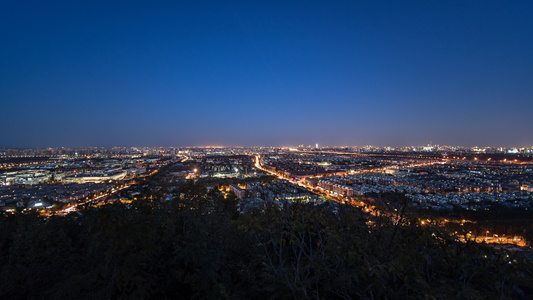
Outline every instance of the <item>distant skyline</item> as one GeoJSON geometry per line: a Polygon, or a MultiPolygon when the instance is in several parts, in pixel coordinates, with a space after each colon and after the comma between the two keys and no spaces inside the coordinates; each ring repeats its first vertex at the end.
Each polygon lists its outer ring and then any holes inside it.
{"type": "Polygon", "coordinates": [[[167,146],[222,145],[227,146],[352,145],[403,146],[433,144],[471,146],[533,146],[533,1],[528,1],[371,1],[360,3],[353,1],[270,1],[262,3],[243,1],[224,3],[217,1],[199,1],[178,3],[127,1],[52,1],[0,1],[0,106],[0,147],[167,146]]]}
{"type": "MultiPolygon", "coordinates": [[[[237,145],[173,145],[145,146],[137,145],[117,146],[119,145],[111,146],[65,146],[45,147],[47,146],[40,147],[36,146],[0,147],[0,149],[8,150],[9,149],[43,149],[41,150],[50,149],[102,149],[125,148],[206,148],[247,148],[262,147],[269,148],[267,147],[280,148],[297,148],[302,146],[305,148],[315,148],[315,145],[309,144],[302,144],[298,145],[292,144],[286,144],[284,145],[251,145],[247,146],[237,145]]],[[[369,147],[398,149],[403,148],[427,148],[430,144],[418,145],[408,145],[404,146],[394,145],[374,145],[366,144],[364,145],[319,145],[319,148],[341,148],[345,147],[352,148],[364,148],[369,147]]],[[[432,144],[430,145],[435,148],[445,149],[452,148],[466,148],[470,149],[474,148],[485,149],[483,148],[522,149],[527,149],[532,150],[533,146],[509,146],[487,145],[463,146],[465,145],[448,145],[432,144]]]]}

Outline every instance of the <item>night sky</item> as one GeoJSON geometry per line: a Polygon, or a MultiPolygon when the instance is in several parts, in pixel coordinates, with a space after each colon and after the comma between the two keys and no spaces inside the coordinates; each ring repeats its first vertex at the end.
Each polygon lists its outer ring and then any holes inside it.
{"type": "Polygon", "coordinates": [[[142,1],[40,1],[2,0],[0,4],[0,147],[115,146],[258,145],[389,145],[393,146],[434,144],[473,146],[533,146],[533,1],[367,1],[363,4],[355,1],[262,1],[212,1],[142,1]]]}

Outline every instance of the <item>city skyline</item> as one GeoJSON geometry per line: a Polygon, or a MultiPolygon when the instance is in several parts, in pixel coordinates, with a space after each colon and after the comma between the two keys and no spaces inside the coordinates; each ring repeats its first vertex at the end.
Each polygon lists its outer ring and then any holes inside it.
{"type": "Polygon", "coordinates": [[[479,145],[472,146],[458,145],[444,145],[431,143],[423,145],[372,145],[368,144],[354,145],[338,145],[308,144],[300,144],[260,145],[250,145],[246,146],[240,145],[209,144],[201,145],[158,145],[154,146],[140,145],[131,145],[95,146],[91,145],[85,146],[72,146],[67,145],[59,146],[16,146],[12,147],[6,146],[0,146],[0,150],[40,150],[83,149],[116,149],[114,148],[129,149],[157,148],[164,149],[197,148],[213,149],[220,148],[241,148],[245,149],[262,148],[296,149],[296,148],[315,149],[341,148],[364,149],[384,149],[388,151],[392,151],[396,150],[403,151],[411,150],[422,151],[431,151],[462,150],[460,149],[478,152],[482,152],[487,150],[494,151],[512,151],[508,153],[516,153],[513,151],[525,151],[529,153],[533,152],[533,146],[523,146],[479,145]]]}
{"type": "Polygon", "coordinates": [[[395,147],[432,144],[465,146],[532,147],[533,120],[530,116],[533,105],[533,3],[528,1],[477,3],[408,1],[401,3],[356,3],[284,2],[224,4],[213,2],[169,4],[157,4],[93,2],[89,4],[64,2],[49,3],[7,2],[0,4],[0,31],[6,46],[0,48],[0,100],[4,114],[0,120],[0,147],[177,146],[295,146],[299,145],[356,146],[370,145],[395,147]]]}

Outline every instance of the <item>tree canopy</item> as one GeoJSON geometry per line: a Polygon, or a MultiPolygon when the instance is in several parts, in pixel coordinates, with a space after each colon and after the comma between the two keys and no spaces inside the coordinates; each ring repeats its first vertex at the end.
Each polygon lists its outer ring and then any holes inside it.
{"type": "Polygon", "coordinates": [[[452,298],[471,299],[530,298],[533,294],[533,265],[531,261],[512,253],[471,242],[461,244],[439,229],[419,226],[416,222],[405,218],[393,224],[388,218],[369,217],[354,207],[342,204],[337,210],[328,205],[293,204],[282,207],[269,205],[247,214],[239,214],[236,200],[208,192],[202,187],[191,185],[183,188],[184,197],[172,201],[144,198],[127,205],[118,203],[88,209],[62,217],[45,218],[29,213],[0,218],[0,252],[2,259],[0,263],[0,298],[97,298],[193,298],[238,299],[303,298],[326,299],[386,299],[411,298],[448,299],[452,298]]]}

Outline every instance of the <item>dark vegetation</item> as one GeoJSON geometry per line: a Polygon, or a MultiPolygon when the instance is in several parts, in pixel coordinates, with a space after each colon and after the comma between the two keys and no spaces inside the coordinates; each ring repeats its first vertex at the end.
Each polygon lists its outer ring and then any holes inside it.
{"type": "MultiPolygon", "coordinates": [[[[411,207],[406,209],[405,214],[409,215],[414,218],[441,220],[446,219],[456,221],[447,223],[444,227],[450,232],[457,232],[462,235],[470,233],[474,236],[484,236],[488,230],[491,234],[498,234],[501,236],[519,236],[523,237],[528,245],[533,245],[533,211],[520,208],[515,208],[493,203],[489,210],[466,210],[456,205],[453,211],[439,211],[428,209],[423,210],[411,207]],[[459,222],[462,220],[467,220],[464,222],[459,222]]],[[[383,211],[399,210],[407,203],[411,200],[401,193],[389,192],[379,194],[370,192],[369,196],[376,200],[373,204],[383,211]]]]}
{"type": "Polygon", "coordinates": [[[329,205],[318,206],[295,204],[281,209],[274,206],[248,214],[238,214],[236,199],[222,197],[198,185],[187,185],[180,191],[185,197],[171,201],[140,199],[130,205],[112,204],[97,208],[91,208],[63,217],[42,218],[34,214],[21,214],[1,218],[0,245],[0,299],[40,298],[94,299],[115,298],[210,298],[249,299],[287,298],[344,299],[395,299],[402,298],[435,299],[529,299],[533,292],[533,263],[525,258],[475,243],[458,243],[438,229],[418,226],[417,222],[401,217],[396,225],[387,218],[369,219],[356,208],[341,205],[336,213],[329,205]]]}

